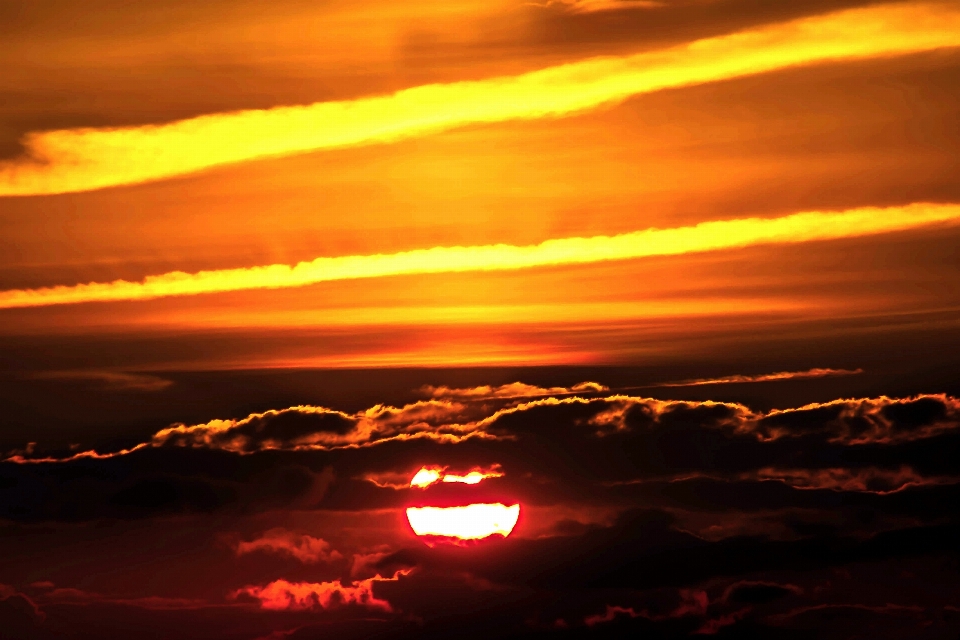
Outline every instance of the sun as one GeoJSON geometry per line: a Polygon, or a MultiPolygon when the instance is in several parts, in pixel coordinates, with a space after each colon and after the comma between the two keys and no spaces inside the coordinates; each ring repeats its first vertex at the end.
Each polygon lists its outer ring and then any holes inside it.
{"type": "MultiPolygon", "coordinates": [[[[428,544],[435,542],[450,542],[455,544],[467,541],[476,541],[495,536],[508,537],[519,520],[520,504],[507,505],[500,503],[473,503],[456,506],[420,506],[407,508],[406,513],[409,524],[416,535],[424,537],[428,544]]],[[[422,490],[440,483],[456,483],[468,485],[476,485],[488,478],[504,476],[497,466],[489,470],[475,469],[463,474],[447,473],[446,468],[436,467],[423,467],[415,474],[410,483],[411,488],[422,490]]]]}

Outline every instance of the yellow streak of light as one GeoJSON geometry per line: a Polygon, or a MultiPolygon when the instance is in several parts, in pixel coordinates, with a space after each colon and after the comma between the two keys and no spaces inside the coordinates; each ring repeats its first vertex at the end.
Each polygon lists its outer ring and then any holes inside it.
{"type": "Polygon", "coordinates": [[[467,247],[437,247],[383,255],[324,257],[292,266],[283,264],[192,273],[175,272],[149,277],[140,282],[119,281],[0,292],[0,309],[104,301],[139,300],[168,296],[189,295],[242,290],[298,287],[330,281],[431,273],[509,270],[549,266],[582,264],[738,248],[767,243],[792,243],[843,238],[906,230],[932,224],[960,222],[960,205],[918,203],[902,207],[863,208],[837,212],[804,212],[777,218],[752,218],[706,222],[693,226],[668,229],[650,229],[612,236],[553,239],[531,246],[491,245],[467,247]]]}
{"type": "Polygon", "coordinates": [[[407,517],[414,532],[419,536],[430,535],[441,536],[466,540],[481,539],[496,534],[507,536],[512,532],[519,518],[520,504],[508,505],[498,504],[474,504],[466,506],[441,508],[437,507],[412,507],[407,509],[407,517]]]}
{"type": "Polygon", "coordinates": [[[28,153],[25,159],[0,164],[0,195],[23,195],[74,192],[159,179],[252,159],[363,144],[388,142],[468,124],[568,115],[643,93],[745,76],[794,66],[832,60],[869,58],[960,46],[960,8],[954,3],[909,2],[841,11],[701,40],[669,49],[614,58],[598,58],[552,67],[516,76],[415,87],[391,95],[300,106],[211,114],[168,124],[115,128],[83,128],[30,133],[23,139],[28,153]]]}

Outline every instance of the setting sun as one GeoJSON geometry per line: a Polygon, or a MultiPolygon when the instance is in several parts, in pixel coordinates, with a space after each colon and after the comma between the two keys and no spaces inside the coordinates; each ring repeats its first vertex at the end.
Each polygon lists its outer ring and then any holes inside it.
{"type": "MultiPolygon", "coordinates": [[[[447,538],[454,542],[461,540],[478,540],[494,535],[508,536],[517,524],[520,508],[519,503],[508,506],[501,503],[477,503],[465,505],[440,507],[434,506],[410,507],[405,511],[412,530],[419,536],[447,538]]],[[[475,468],[463,474],[446,473],[447,467],[422,467],[414,476],[410,483],[410,487],[423,489],[438,483],[453,483],[476,485],[488,478],[503,477],[498,464],[486,470],[475,468]]]]}
{"type": "Polygon", "coordinates": [[[475,504],[457,507],[412,507],[407,509],[407,517],[414,532],[420,536],[438,536],[468,540],[482,539],[497,534],[506,537],[512,532],[519,518],[520,504],[508,506],[498,504],[475,504]]]}

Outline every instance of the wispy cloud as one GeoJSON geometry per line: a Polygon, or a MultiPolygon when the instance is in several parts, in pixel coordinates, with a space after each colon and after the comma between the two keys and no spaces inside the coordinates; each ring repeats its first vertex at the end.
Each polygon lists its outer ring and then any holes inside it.
{"type": "Polygon", "coordinates": [[[637,612],[632,608],[607,605],[605,613],[588,616],[584,619],[584,623],[588,626],[593,626],[615,620],[618,615],[627,615],[632,618],[640,617],[642,614],[637,612]]]}
{"type": "Polygon", "coordinates": [[[822,368],[815,368],[803,371],[781,372],[757,375],[735,375],[713,378],[695,379],[663,383],[655,385],[659,387],[683,387],[722,384],[750,383],[787,380],[857,375],[863,373],[862,369],[853,370],[822,368]]]}
{"type": "Polygon", "coordinates": [[[443,398],[453,398],[463,400],[511,399],[543,396],[573,395],[579,393],[597,393],[608,391],[608,387],[595,382],[584,382],[576,384],[571,387],[553,387],[545,388],[518,382],[496,386],[485,385],[467,388],[453,388],[445,386],[423,386],[420,391],[430,397],[438,399],[443,398]]]}
{"type": "Polygon", "coordinates": [[[173,385],[173,381],[152,374],[134,373],[115,371],[76,370],[78,371],[56,371],[39,373],[31,376],[36,379],[66,380],[89,381],[100,384],[103,388],[113,391],[161,391],[173,385]]]}
{"type": "Polygon", "coordinates": [[[958,482],[958,478],[954,476],[924,476],[905,464],[896,469],[884,469],[873,467],[858,469],[836,468],[812,469],[798,469],[764,468],[750,474],[744,474],[743,479],[776,480],[797,488],[810,489],[830,489],[836,491],[850,491],[886,494],[898,492],[910,487],[954,484],[958,482]]]}
{"type": "Polygon", "coordinates": [[[0,195],[24,195],[75,192],[160,179],[245,160],[396,140],[431,133],[467,124],[561,116],[620,101],[634,95],[738,77],[824,61],[904,54],[960,45],[960,10],[955,3],[905,3],[854,9],[767,26],[658,51],[622,57],[591,59],[515,76],[416,87],[385,96],[290,107],[212,114],[168,124],[113,128],[83,128],[29,133],[24,139],[27,157],[0,165],[0,195]]]}
{"type": "Polygon", "coordinates": [[[275,528],[265,532],[259,537],[250,541],[238,541],[234,547],[235,553],[239,556],[259,552],[290,556],[308,564],[312,564],[341,559],[342,555],[330,547],[329,543],[322,539],[280,528],[275,528]]]}
{"type": "Polygon", "coordinates": [[[153,298],[243,290],[301,287],[322,282],[419,274],[514,270],[537,267],[579,264],[740,248],[760,244],[817,241],[907,230],[937,223],[957,223],[960,219],[960,204],[916,203],[908,206],[881,208],[869,207],[836,212],[803,212],[777,218],[751,218],[706,222],[693,226],[664,229],[650,229],[612,236],[578,237],[548,240],[536,245],[521,246],[501,244],[465,247],[438,247],[388,254],[322,257],[295,265],[277,264],[265,266],[186,273],[178,271],[149,277],[140,282],[118,281],[0,292],[0,309],[104,301],[140,300],[153,298]]]}
{"type": "Polygon", "coordinates": [[[65,604],[80,605],[103,604],[131,607],[155,611],[192,610],[225,606],[199,599],[157,596],[135,597],[128,597],[117,595],[111,595],[69,587],[57,588],[52,582],[40,582],[30,585],[37,591],[35,596],[37,600],[45,606],[53,604],[65,604]]]}

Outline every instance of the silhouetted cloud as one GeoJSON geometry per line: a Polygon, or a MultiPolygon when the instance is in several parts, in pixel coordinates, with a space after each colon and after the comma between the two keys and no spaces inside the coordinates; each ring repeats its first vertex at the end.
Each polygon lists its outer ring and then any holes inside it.
{"type": "Polygon", "coordinates": [[[404,637],[440,636],[465,625],[479,638],[496,622],[516,636],[642,633],[667,637],[800,627],[824,613],[814,609],[825,591],[801,575],[860,566],[934,562],[960,552],[960,484],[951,472],[960,448],[957,399],[944,395],[847,399],[784,410],[758,411],[741,404],[593,394],[513,400],[490,398],[472,404],[433,400],[398,408],[382,407],[349,413],[307,406],[256,414],[244,419],[173,430],[184,441],[161,439],[123,453],[29,462],[21,458],[0,463],[0,516],[11,526],[85,529],[108,520],[192,527],[217,520],[207,562],[229,566],[212,594],[172,595],[160,592],[127,594],[42,583],[22,588],[42,609],[115,607],[146,612],[214,612],[229,606],[240,615],[282,615],[274,628],[293,631],[289,637],[309,637],[318,621],[294,616],[322,616],[331,623],[370,614],[404,637]],[[426,546],[410,529],[403,514],[410,505],[520,503],[521,519],[510,536],[485,544],[460,547],[426,546]],[[478,484],[439,481],[412,488],[409,481],[422,468],[465,477],[471,469],[496,470],[478,484]],[[413,432],[479,435],[453,438],[396,438],[413,432]],[[326,437],[348,439],[335,446],[302,446],[326,437]],[[447,612],[467,600],[475,603],[454,621],[447,612]],[[498,618],[477,623],[492,606],[498,618]],[[413,630],[396,616],[418,619],[413,630]]]}
{"type": "Polygon", "coordinates": [[[44,614],[38,606],[26,595],[19,592],[11,586],[0,584],[0,620],[5,623],[4,628],[9,632],[32,627],[44,619],[44,614]]]}
{"type": "Polygon", "coordinates": [[[606,506],[623,501],[701,509],[740,508],[755,510],[787,506],[826,508],[841,491],[847,504],[874,505],[918,515],[928,513],[928,500],[953,493],[958,481],[949,457],[960,445],[960,400],[944,395],[844,400],[764,413],[733,403],[673,401],[617,396],[539,398],[516,404],[457,403],[431,400],[396,408],[379,406],[352,414],[318,407],[298,407],[255,414],[239,420],[218,420],[195,426],[180,425],[160,431],[151,442],[114,453],[85,452],[61,458],[32,457],[26,450],[8,459],[0,474],[6,518],[37,518],[142,517],[160,513],[207,512],[228,508],[269,508],[269,504],[311,504],[340,509],[392,508],[411,502],[410,481],[421,469],[440,469],[454,477],[486,476],[487,480],[474,488],[457,482],[437,482],[415,492],[446,501],[475,497],[473,501],[502,502],[502,495],[529,504],[555,504],[559,499],[606,506]],[[82,490],[88,497],[71,507],[70,496],[82,490]],[[687,498],[702,494],[701,506],[687,498]]]}
{"type": "Polygon", "coordinates": [[[584,624],[591,626],[613,621],[619,615],[625,615],[634,618],[638,617],[642,614],[635,612],[632,608],[607,605],[605,613],[589,616],[584,619],[584,624]]]}
{"type": "Polygon", "coordinates": [[[728,586],[724,592],[723,597],[724,601],[736,604],[745,604],[752,605],[769,603],[792,594],[796,595],[804,593],[802,589],[794,585],[763,582],[740,581],[728,586]]]}

